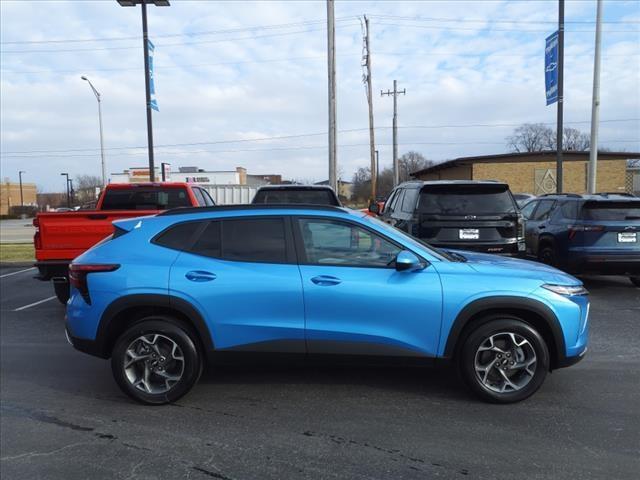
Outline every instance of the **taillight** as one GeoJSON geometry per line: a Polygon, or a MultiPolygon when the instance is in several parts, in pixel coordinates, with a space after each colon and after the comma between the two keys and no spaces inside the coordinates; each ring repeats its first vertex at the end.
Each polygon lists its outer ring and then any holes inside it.
{"type": "Polygon", "coordinates": [[[39,220],[36,216],[36,218],[34,218],[32,223],[35,228],[34,241],[34,245],[35,249],[42,249],[42,244],[40,232],[39,227],[39,220]]]}
{"type": "Polygon", "coordinates": [[[568,229],[569,233],[568,237],[570,241],[576,236],[577,232],[597,232],[604,231],[605,227],[601,225],[569,225],[568,229]]]}
{"type": "Polygon", "coordinates": [[[80,292],[87,304],[91,304],[91,301],[88,289],[87,276],[89,273],[104,272],[109,272],[117,270],[120,265],[114,264],[76,264],[72,263],[69,268],[69,283],[80,292]]]}

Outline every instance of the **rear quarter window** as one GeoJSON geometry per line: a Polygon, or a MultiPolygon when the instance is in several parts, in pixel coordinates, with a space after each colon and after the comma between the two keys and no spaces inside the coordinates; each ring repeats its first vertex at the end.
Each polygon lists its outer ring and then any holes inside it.
{"type": "Polygon", "coordinates": [[[188,249],[192,242],[195,234],[203,222],[198,221],[196,222],[189,222],[177,224],[167,229],[158,235],[153,241],[153,243],[164,247],[182,251],[188,249]]]}

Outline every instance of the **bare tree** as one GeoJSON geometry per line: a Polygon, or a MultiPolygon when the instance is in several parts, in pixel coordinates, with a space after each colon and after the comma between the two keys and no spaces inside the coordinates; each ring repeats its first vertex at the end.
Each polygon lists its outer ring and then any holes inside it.
{"type": "MultiPolygon", "coordinates": [[[[530,123],[525,123],[515,129],[512,135],[506,138],[508,148],[513,152],[537,152],[547,150],[555,150],[557,143],[556,131],[549,127],[541,123],[532,124],[530,123]]],[[[587,151],[590,147],[590,138],[588,134],[571,127],[565,127],[563,130],[563,150],[568,151],[587,151]]]]}
{"type": "Polygon", "coordinates": [[[371,175],[370,168],[366,167],[361,167],[357,169],[352,178],[353,189],[352,190],[352,196],[353,200],[358,201],[363,201],[369,198],[371,190],[371,175]]]}
{"type": "Polygon", "coordinates": [[[399,181],[402,182],[409,180],[411,178],[411,174],[417,171],[428,167],[434,164],[434,162],[426,159],[420,152],[410,151],[401,156],[398,160],[399,164],[399,181]]]}
{"type": "Polygon", "coordinates": [[[102,181],[100,177],[93,175],[78,175],[74,180],[74,198],[76,203],[83,204],[92,202],[96,200],[96,188],[102,186],[102,181]]]}

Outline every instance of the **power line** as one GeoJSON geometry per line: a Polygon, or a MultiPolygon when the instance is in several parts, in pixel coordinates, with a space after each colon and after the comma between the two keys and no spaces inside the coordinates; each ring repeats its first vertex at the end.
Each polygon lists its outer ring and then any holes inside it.
{"type": "MultiPolygon", "coordinates": [[[[558,21],[552,20],[547,21],[543,20],[533,20],[485,19],[474,19],[435,17],[409,16],[385,15],[375,15],[370,15],[371,18],[382,18],[403,20],[422,21],[448,22],[463,23],[510,23],[517,24],[549,24],[556,25],[558,21]]],[[[609,21],[604,21],[601,23],[612,24],[640,24],[640,21],[614,20],[609,21]]],[[[565,23],[572,24],[595,24],[595,21],[587,20],[575,20],[573,21],[565,21],[565,23]]]]}
{"type": "MultiPolygon", "coordinates": [[[[324,132],[297,134],[234,140],[225,140],[182,143],[156,145],[155,148],[164,148],[209,145],[255,142],[260,141],[283,140],[316,136],[326,136],[328,132],[324,132]]],[[[397,128],[408,129],[429,129],[452,128],[487,128],[516,127],[522,125],[522,123],[505,123],[483,124],[479,123],[471,124],[414,125],[412,126],[400,126],[397,128]]],[[[82,148],[80,149],[48,150],[14,151],[0,152],[0,155],[7,156],[15,154],[64,153],[96,151],[100,149],[92,148],[82,148]]],[[[146,146],[123,146],[105,148],[106,151],[123,150],[146,149],[146,146]]],[[[640,118],[629,118],[625,119],[616,119],[600,120],[601,123],[638,122],[640,118]]],[[[366,128],[355,128],[338,130],[339,133],[350,133],[370,130],[367,126],[366,128]]],[[[571,121],[564,124],[587,124],[591,121],[571,121]]],[[[534,122],[546,125],[555,125],[555,122],[534,122]]],[[[393,127],[380,126],[375,129],[389,129],[393,127]]]]}
{"type": "MultiPolygon", "coordinates": [[[[535,29],[519,29],[495,28],[486,26],[470,27],[454,27],[435,25],[420,25],[405,23],[376,22],[376,25],[401,27],[405,28],[406,27],[435,30],[456,31],[473,31],[477,32],[484,31],[508,32],[525,33],[549,33],[549,30],[535,29]]],[[[636,29],[629,29],[625,30],[605,30],[606,33],[640,33],[640,30],[636,29]]],[[[565,30],[566,33],[594,33],[596,29],[583,29],[581,30],[565,30]]]]}
{"type": "MultiPolygon", "coordinates": [[[[187,37],[233,33],[237,33],[245,31],[266,30],[282,28],[288,28],[308,25],[323,24],[326,20],[307,20],[304,21],[280,24],[275,24],[246,27],[241,27],[229,29],[204,31],[185,33],[161,34],[155,34],[153,38],[166,38],[186,36],[187,37]]],[[[133,40],[141,40],[142,36],[124,36],[122,37],[107,37],[97,38],[71,39],[40,40],[26,41],[0,41],[0,44],[12,44],[16,45],[43,44],[81,43],[133,40]]],[[[356,19],[358,17],[342,17],[336,19],[336,22],[356,19]]]]}

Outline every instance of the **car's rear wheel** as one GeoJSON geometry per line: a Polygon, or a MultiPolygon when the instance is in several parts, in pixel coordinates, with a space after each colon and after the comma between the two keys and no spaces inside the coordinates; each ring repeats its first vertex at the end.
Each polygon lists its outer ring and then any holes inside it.
{"type": "Polygon", "coordinates": [[[132,398],[142,403],[156,405],[174,402],[191,390],[198,380],[202,372],[202,356],[197,346],[197,339],[177,320],[168,316],[154,316],[141,319],[122,334],[117,340],[112,353],[112,369],[115,380],[123,391],[132,398]]]}
{"type": "Polygon", "coordinates": [[[69,299],[70,295],[70,287],[68,282],[54,281],[53,284],[54,292],[59,302],[65,305],[69,299]]]}
{"type": "Polygon", "coordinates": [[[640,276],[630,276],[629,278],[632,284],[637,287],[640,287],[640,276]]]}
{"type": "Polygon", "coordinates": [[[497,403],[510,403],[524,400],[540,388],[549,369],[549,351],[542,336],[530,325],[519,318],[501,314],[488,319],[466,337],[459,355],[459,365],[463,378],[472,391],[486,401],[497,403]]]}
{"type": "Polygon", "coordinates": [[[558,266],[558,258],[557,253],[555,249],[552,245],[546,244],[541,247],[538,252],[538,260],[541,262],[551,266],[558,266]]]}

